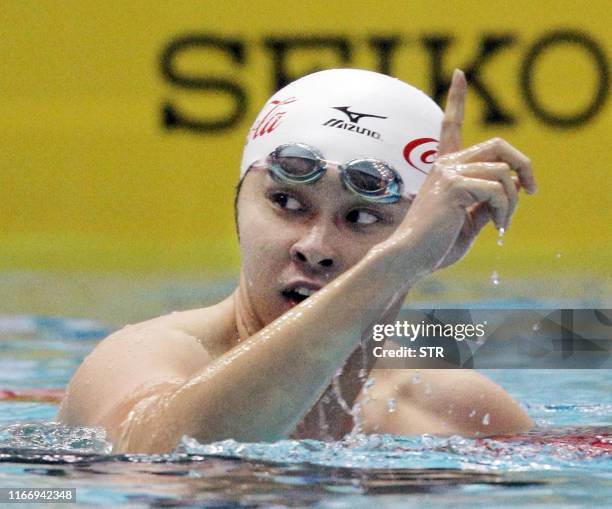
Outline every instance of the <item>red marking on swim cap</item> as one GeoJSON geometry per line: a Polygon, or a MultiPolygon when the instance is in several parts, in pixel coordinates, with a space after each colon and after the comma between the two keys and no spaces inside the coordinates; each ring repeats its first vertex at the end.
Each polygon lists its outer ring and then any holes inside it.
{"type": "Polygon", "coordinates": [[[418,138],[409,142],[403,149],[403,155],[405,159],[412,167],[421,172],[427,174],[428,172],[426,167],[434,162],[438,149],[437,145],[439,141],[433,138],[418,138]],[[432,144],[436,144],[434,149],[430,148],[432,144]]]}
{"type": "Polygon", "coordinates": [[[431,164],[433,163],[435,159],[435,155],[436,155],[438,151],[436,150],[431,150],[424,152],[421,156],[421,161],[427,164],[431,164]]]}
{"type": "Polygon", "coordinates": [[[290,104],[298,99],[294,97],[282,100],[274,100],[269,103],[273,105],[271,109],[265,113],[261,119],[255,123],[251,130],[251,139],[255,139],[258,137],[271,132],[277,128],[286,112],[279,109],[282,105],[290,104]]]}

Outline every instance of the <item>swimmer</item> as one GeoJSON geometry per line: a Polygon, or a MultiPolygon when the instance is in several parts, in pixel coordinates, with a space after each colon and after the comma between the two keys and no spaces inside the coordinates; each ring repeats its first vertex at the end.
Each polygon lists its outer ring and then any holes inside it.
{"type": "Polygon", "coordinates": [[[349,408],[360,403],[359,426],[364,433],[485,435],[527,431],[534,423],[504,389],[473,370],[419,370],[420,383],[412,383],[413,370],[377,370],[368,356],[365,364],[359,345],[371,342],[371,324],[393,322],[410,288],[418,280],[461,259],[488,221],[507,230],[521,190],[531,194],[537,190],[529,159],[500,137],[463,149],[462,126],[467,83],[461,70],[454,72],[444,113],[428,96],[395,78],[364,70],[336,69],[310,74],[282,88],[265,105],[247,136],[236,199],[236,220],[242,260],[238,287],[227,299],[207,308],[177,312],[125,327],[102,341],[80,366],[69,385],[57,419],[67,425],[105,428],[116,452],[153,453],[170,452],[186,434],[204,443],[231,438],[243,442],[272,441],[284,438],[341,439],[356,424],[349,408]],[[369,376],[375,383],[363,388],[369,376]]]}

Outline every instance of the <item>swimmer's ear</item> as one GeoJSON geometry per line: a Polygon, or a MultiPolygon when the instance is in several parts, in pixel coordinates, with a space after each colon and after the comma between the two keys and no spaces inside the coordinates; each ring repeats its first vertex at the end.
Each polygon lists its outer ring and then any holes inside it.
{"type": "Polygon", "coordinates": [[[438,155],[442,155],[460,150],[463,146],[462,137],[462,131],[467,83],[463,71],[455,68],[449,90],[447,100],[440,136],[438,155]]]}

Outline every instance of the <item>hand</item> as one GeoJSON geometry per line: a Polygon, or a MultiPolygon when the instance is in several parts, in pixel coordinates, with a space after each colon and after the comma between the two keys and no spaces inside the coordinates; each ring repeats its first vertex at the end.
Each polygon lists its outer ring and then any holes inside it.
{"type": "Polygon", "coordinates": [[[455,70],[450,88],[440,136],[439,153],[430,173],[420,190],[397,233],[404,231],[417,236],[420,242],[426,242],[425,251],[430,259],[426,261],[430,271],[450,265],[463,257],[485,224],[492,219],[498,229],[507,229],[517,204],[518,192],[521,188],[532,195],[537,189],[529,159],[503,139],[495,138],[462,150],[462,126],[467,85],[463,71],[455,70]]]}

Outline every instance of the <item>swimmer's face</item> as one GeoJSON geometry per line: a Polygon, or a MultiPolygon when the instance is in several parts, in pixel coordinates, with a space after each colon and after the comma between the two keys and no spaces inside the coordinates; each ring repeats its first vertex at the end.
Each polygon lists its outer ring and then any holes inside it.
{"type": "Polygon", "coordinates": [[[409,202],[405,197],[395,204],[377,204],[366,201],[345,189],[335,168],[330,168],[315,184],[282,184],[272,179],[266,170],[251,170],[245,175],[237,205],[243,280],[252,310],[260,321],[267,324],[306,298],[308,291],[315,291],[357,263],[375,245],[388,238],[398,226],[408,210],[409,202]]]}

